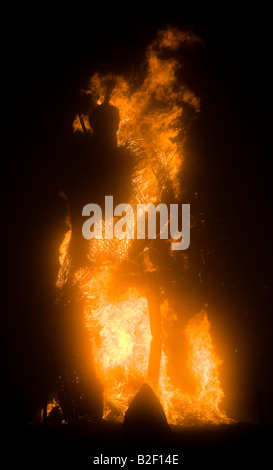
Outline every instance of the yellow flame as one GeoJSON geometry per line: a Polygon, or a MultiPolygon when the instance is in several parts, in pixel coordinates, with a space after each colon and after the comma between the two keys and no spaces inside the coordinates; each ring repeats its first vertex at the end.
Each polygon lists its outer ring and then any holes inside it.
{"type": "Polygon", "coordinates": [[[104,386],[105,405],[105,415],[112,414],[114,408],[120,411],[118,415],[121,420],[130,401],[136,393],[140,384],[146,380],[151,338],[147,302],[146,298],[141,296],[136,289],[122,289],[122,294],[117,297],[116,288],[113,294],[110,284],[114,281],[107,267],[101,269],[97,274],[85,287],[85,293],[88,298],[85,314],[86,325],[90,332],[93,354],[97,373],[104,386]],[[95,285],[99,290],[94,290],[95,285]],[[95,291],[97,295],[93,296],[95,291]]]}

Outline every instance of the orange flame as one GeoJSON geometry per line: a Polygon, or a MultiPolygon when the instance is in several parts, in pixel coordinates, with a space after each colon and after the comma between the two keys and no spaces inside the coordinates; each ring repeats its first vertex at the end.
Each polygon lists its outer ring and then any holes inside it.
{"type": "MultiPolygon", "coordinates": [[[[189,116],[185,109],[190,109],[193,117],[200,110],[200,101],[192,91],[178,81],[177,74],[181,64],[173,58],[162,58],[162,51],[175,51],[181,44],[192,45],[201,40],[194,35],[169,28],[159,33],[156,39],[147,49],[145,66],[146,72],[140,84],[136,77],[96,74],[91,77],[89,88],[86,93],[91,94],[97,103],[103,103],[109,79],[114,83],[110,103],[119,108],[121,119],[117,140],[120,145],[129,140],[141,147],[142,164],[135,174],[135,200],[146,203],[158,201],[162,186],[169,181],[177,197],[180,193],[179,173],[183,164],[183,144],[187,135],[189,116]]],[[[128,405],[142,383],[146,381],[151,340],[148,305],[144,290],[125,286],[124,281],[124,266],[129,270],[139,269],[138,262],[128,259],[129,240],[101,240],[90,241],[90,259],[96,268],[89,271],[85,269],[78,270],[74,275],[86,300],[85,313],[86,326],[89,330],[97,374],[104,386],[105,400],[105,418],[122,420],[128,405]]],[[[161,360],[160,378],[157,392],[163,404],[169,423],[189,423],[192,419],[216,423],[230,421],[224,412],[219,409],[223,396],[219,378],[219,366],[221,362],[214,353],[207,314],[203,311],[189,321],[181,335],[185,335],[188,343],[188,369],[192,375],[196,388],[192,394],[186,393],[178,387],[174,387],[168,372],[168,351],[163,349],[161,360]]],[[[68,249],[71,232],[67,232],[60,249],[60,261],[61,267],[58,280],[60,287],[68,264],[68,249]]],[[[142,270],[147,271],[155,269],[145,259],[144,252],[142,270]]],[[[73,123],[74,130],[81,130],[78,118],[73,123]]],[[[86,127],[90,129],[87,116],[83,116],[86,127]]]]}
{"type": "Polygon", "coordinates": [[[69,246],[71,238],[72,232],[71,234],[71,229],[70,229],[65,233],[64,238],[59,248],[59,255],[60,271],[59,269],[56,285],[60,290],[65,283],[70,269],[70,265],[69,246]]]}
{"type": "Polygon", "coordinates": [[[194,381],[195,389],[192,394],[186,393],[179,388],[173,387],[167,373],[167,356],[163,356],[162,372],[160,380],[160,390],[162,402],[164,403],[167,417],[170,423],[177,424],[191,424],[197,422],[204,422],[217,424],[222,423],[229,423],[233,421],[227,417],[225,412],[219,408],[224,395],[220,382],[219,375],[219,365],[222,363],[214,352],[212,339],[210,333],[210,325],[205,309],[198,313],[187,324],[185,330],[181,334],[185,334],[188,345],[188,353],[187,368],[194,381]]]}

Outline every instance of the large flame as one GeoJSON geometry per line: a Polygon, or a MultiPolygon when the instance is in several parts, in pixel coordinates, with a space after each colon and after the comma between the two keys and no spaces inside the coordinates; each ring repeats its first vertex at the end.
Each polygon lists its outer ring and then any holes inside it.
{"type": "MultiPolygon", "coordinates": [[[[191,117],[199,112],[200,101],[195,94],[179,81],[176,76],[181,64],[170,55],[182,44],[192,45],[201,40],[192,34],[169,28],[158,33],[157,39],[147,48],[144,75],[141,81],[138,76],[130,77],[109,74],[105,75],[97,73],[91,77],[89,89],[85,92],[91,94],[98,105],[104,101],[109,80],[114,84],[110,103],[119,108],[121,120],[118,136],[119,146],[128,141],[141,148],[141,163],[134,177],[134,202],[154,202],[160,200],[160,192],[163,185],[171,185],[176,197],[180,195],[179,176],[183,163],[183,144],[186,137],[191,117]]],[[[109,419],[122,420],[129,403],[144,381],[148,381],[148,367],[151,338],[148,304],[145,292],[145,283],[138,288],[126,285],[124,270],[141,273],[156,270],[143,251],[141,261],[128,259],[130,240],[91,240],[90,247],[92,270],[80,269],[74,274],[85,300],[85,322],[89,332],[97,374],[104,386],[105,404],[104,415],[109,419]]],[[[187,342],[188,355],[187,359],[181,357],[181,361],[187,361],[187,369],[194,382],[194,390],[190,393],[183,390],[183,386],[174,386],[168,366],[168,351],[165,347],[164,336],[168,333],[163,330],[163,347],[157,393],[164,407],[169,423],[188,423],[192,420],[217,423],[229,421],[224,411],[219,410],[224,394],[220,384],[219,373],[220,361],[214,352],[207,313],[203,310],[188,322],[186,328],[181,329],[181,336],[187,342]]],[[[60,270],[58,280],[58,287],[63,286],[65,274],[69,266],[69,243],[72,231],[68,231],[60,248],[60,270]]],[[[73,124],[75,132],[81,130],[80,121],[77,117],[73,124]]],[[[86,128],[90,128],[87,116],[83,116],[86,128]]],[[[180,312],[172,312],[175,320],[180,312]]]]}
{"type": "Polygon", "coordinates": [[[230,423],[231,421],[220,407],[221,402],[224,396],[219,377],[219,366],[221,362],[214,351],[212,339],[210,332],[211,325],[210,325],[206,311],[202,310],[191,319],[187,324],[185,329],[181,332],[181,336],[185,335],[187,342],[188,349],[187,366],[188,372],[192,376],[195,387],[193,393],[188,393],[178,388],[173,386],[167,372],[167,358],[163,354],[162,368],[162,372],[160,380],[160,390],[162,399],[169,422],[176,424],[191,424],[196,422],[221,423],[230,423]]]}
{"type": "Polygon", "coordinates": [[[107,287],[106,286],[97,302],[93,302],[92,314],[87,308],[86,315],[86,324],[90,330],[97,374],[104,384],[105,402],[105,415],[109,418],[114,415],[118,420],[122,419],[130,401],[146,377],[148,364],[150,343],[151,339],[147,301],[145,297],[141,297],[135,289],[129,289],[117,300],[111,299],[106,295],[107,287]]]}

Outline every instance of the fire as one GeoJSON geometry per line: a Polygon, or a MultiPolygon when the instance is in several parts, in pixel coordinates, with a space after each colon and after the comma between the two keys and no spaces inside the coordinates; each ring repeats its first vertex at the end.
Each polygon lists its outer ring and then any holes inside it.
{"type": "MultiPolygon", "coordinates": [[[[105,75],[97,73],[91,77],[89,87],[86,93],[91,95],[96,104],[103,103],[109,82],[113,84],[110,103],[119,109],[121,117],[117,143],[121,146],[129,143],[139,160],[134,176],[134,188],[130,204],[159,202],[163,188],[171,188],[175,198],[180,196],[179,174],[183,166],[183,144],[187,136],[190,120],[200,111],[200,100],[193,92],[179,82],[177,76],[181,64],[169,54],[182,45],[192,46],[201,40],[194,35],[169,28],[164,31],[160,31],[155,41],[147,48],[144,76],[140,84],[139,78],[109,74],[105,75]]],[[[131,240],[91,239],[90,244],[90,269],[82,268],[72,274],[85,302],[84,313],[86,327],[90,333],[90,339],[97,375],[104,386],[104,416],[108,419],[122,420],[129,403],[144,382],[149,382],[148,365],[152,337],[145,280],[145,275],[158,269],[149,256],[149,248],[145,248],[136,258],[130,256],[131,240]],[[143,279],[138,285],[134,285],[134,279],[143,279]]],[[[192,420],[216,423],[231,421],[219,407],[224,396],[219,377],[219,366],[221,362],[215,354],[210,333],[210,325],[206,312],[202,311],[189,321],[181,334],[187,343],[188,350],[187,369],[193,380],[195,389],[191,394],[178,385],[174,386],[168,370],[168,353],[164,340],[167,333],[162,326],[162,349],[158,384],[155,388],[165,410],[169,423],[188,423],[192,420]]],[[[72,233],[69,229],[60,248],[60,270],[56,286],[62,289],[67,272],[71,267],[69,256],[69,245],[72,233]]],[[[74,131],[81,131],[81,120],[77,117],[73,124],[74,131]]],[[[86,128],[92,133],[87,116],[82,116],[86,128]]],[[[179,312],[172,312],[174,324],[179,312]]]]}
{"type": "Polygon", "coordinates": [[[188,393],[172,385],[167,373],[167,357],[163,355],[162,371],[160,381],[160,390],[162,402],[165,404],[165,409],[168,420],[174,424],[190,424],[197,421],[217,424],[220,423],[229,423],[232,421],[220,407],[221,402],[224,396],[219,377],[219,366],[221,362],[214,351],[212,338],[210,334],[210,325],[206,311],[202,310],[189,321],[181,335],[184,334],[187,340],[188,350],[187,368],[189,373],[193,378],[195,389],[193,393],[188,393]]]}
{"type": "Polygon", "coordinates": [[[197,388],[197,392],[200,398],[205,398],[213,403],[219,403],[223,396],[223,392],[220,387],[218,368],[221,362],[214,353],[212,341],[209,330],[210,330],[210,324],[206,312],[203,311],[192,319],[189,322],[186,328],[186,333],[189,343],[189,357],[188,366],[196,379],[198,385],[197,388]]]}
{"type": "Polygon", "coordinates": [[[59,251],[59,262],[61,267],[59,271],[58,276],[56,283],[57,287],[61,288],[63,284],[64,284],[68,274],[70,267],[70,259],[68,251],[71,238],[71,229],[69,229],[65,234],[64,238],[60,246],[59,251]]]}
{"type": "Polygon", "coordinates": [[[145,297],[141,297],[135,289],[130,289],[123,294],[119,300],[110,299],[105,293],[107,288],[95,304],[90,316],[90,311],[86,310],[86,324],[90,331],[92,339],[92,346],[97,372],[105,387],[105,416],[110,416],[114,409],[117,416],[122,419],[131,399],[145,379],[147,372],[151,337],[147,301],[145,297]]]}

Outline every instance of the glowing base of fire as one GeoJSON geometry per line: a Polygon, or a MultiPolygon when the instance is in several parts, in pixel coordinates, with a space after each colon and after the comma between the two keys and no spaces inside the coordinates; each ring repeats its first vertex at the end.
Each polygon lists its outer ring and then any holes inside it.
{"type": "MultiPolygon", "coordinates": [[[[89,329],[92,340],[92,347],[97,375],[104,387],[104,419],[122,422],[126,411],[131,401],[144,382],[148,382],[147,375],[151,340],[148,306],[146,298],[141,296],[136,289],[131,288],[126,291],[120,300],[108,300],[105,289],[101,289],[99,298],[86,311],[86,325],[89,329]]],[[[221,362],[214,353],[210,331],[210,325],[206,312],[202,311],[189,321],[181,335],[185,335],[188,346],[187,368],[194,381],[195,387],[194,393],[190,394],[173,385],[168,373],[168,359],[164,349],[164,339],[159,381],[156,391],[165,411],[169,424],[190,424],[201,422],[218,424],[232,422],[219,407],[224,395],[220,384],[218,368],[221,362]]]]}

